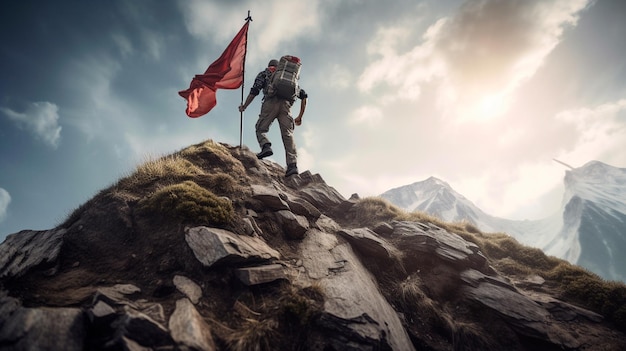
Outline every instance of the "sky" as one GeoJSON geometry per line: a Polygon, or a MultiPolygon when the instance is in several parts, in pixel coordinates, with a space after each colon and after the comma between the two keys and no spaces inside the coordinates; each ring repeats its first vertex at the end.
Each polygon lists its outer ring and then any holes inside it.
{"type": "MultiPolygon", "coordinates": [[[[509,219],[540,219],[553,214],[561,205],[565,168],[553,158],[577,168],[594,159],[616,167],[626,167],[626,14],[626,2],[622,0],[371,0],[282,0],[252,1],[168,0],[49,1],[23,0],[0,3],[0,239],[24,229],[41,230],[54,228],[84,202],[133,171],[137,165],[209,139],[239,146],[241,90],[218,90],[216,107],[205,116],[193,120],[185,115],[186,102],[177,93],[188,88],[192,77],[218,58],[245,21],[249,9],[252,19],[249,30],[244,90],[246,96],[255,76],[270,60],[289,53],[303,59],[300,83],[310,96],[302,125],[295,129],[299,169],[316,173],[343,195],[376,196],[388,190],[434,176],[445,181],[488,214],[509,219]]],[[[260,151],[253,131],[262,99],[256,98],[243,115],[243,147],[260,151]]],[[[278,126],[275,122],[269,134],[276,154],[268,159],[286,166],[278,126]]]]}

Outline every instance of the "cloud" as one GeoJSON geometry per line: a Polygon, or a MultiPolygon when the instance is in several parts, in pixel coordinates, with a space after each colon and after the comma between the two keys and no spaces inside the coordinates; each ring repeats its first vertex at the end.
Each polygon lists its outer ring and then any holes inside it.
{"type": "Polygon", "coordinates": [[[555,117],[566,126],[573,127],[575,131],[570,135],[574,140],[569,145],[557,158],[576,167],[581,166],[590,160],[600,160],[616,166],[626,165],[626,156],[623,152],[626,148],[626,98],[613,102],[607,103],[591,108],[563,111],[555,117]]]}
{"type": "Polygon", "coordinates": [[[419,43],[406,52],[400,52],[397,44],[407,37],[405,27],[382,28],[370,43],[368,53],[376,58],[364,71],[358,83],[360,91],[368,92],[382,84],[398,88],[404,99],[417,99],[420,95],[420,86],[436,80],[439,86],[437,100],[439,109],[444,115],[457,119],[477,119],[498,116],[506,112],[513,92],[526,80],[533,76],[562,38],[565,27],[577,25],[579,13],[589,5],[590,0],[522,1],[478,0],[465,2],[455,15],[437,20],[422,36],[419,43]]]}
{"type": "Polygon", "coordinates": [[[8,207],[11,201],[11,197],[9,193],[5,189],[1,188],[0,189],[0,222],[4,221],[5,218],[7,213],[8,207]]]}
{"type": "Polygon", "coordinates": [[[57,104],[47,102],[34,102],[29,104],[24,112],[17,112],[9,108],[4,107],[0,107],[0,110],[11,120],[15,122],[18,127],[29,130],[37,137],[54,148],[57,148],[60,141],[61,133],[61,128],[58,124],[59,117],[57,104]]]}
{"type": "Polygon", "coordinates": [[[257,5],[262,3],[220,2],[209,2],[201,0],[179,1],[185,24],[190,34],[205,40],[214,40],[227,44],[243,24],[249,8],[253,19],[249,36],[254,38],[249,41],[249,50],[265,60],[268,55],[275,55],[276,50],[283,44],[295,42],[302,36],[310,37],[319,32],[319,23],[321,19],[321,8],[318,0],[286,2],[282,0],[264,1],[261,6],[257,5]],[[307,14],[296,16],[292,14],[307,14]]]}
{"type": "Polygon", "coordinates": [[[374,127],[380,124],[383,119],[383,113],[381,109],[375,106],[368,105],[358,108],[352,115],[349,121],[351,124],[360,125],[365,125],[369,127],[374,127]]]}
{"type": "Polygon", "coordinates": [[[66,86],[69,94],[73,95],[77,104],[69,109],[66,121],[76,127],[90,139],[107,136],[102,134],[114,135],[119,132],[116,128],[112,128],[111,124],[119,124],[123,126],[125,122],[131,118],[132,114],[125,110],[122,102],[116,98],[111,86],[113,81],[121,70],[121,64],[117,61],[105,56],[88,55],[83,57],[78,57],[68,65],[68,70],[74,73],[70,75],[66,75],[67,79],[66,86]]]}

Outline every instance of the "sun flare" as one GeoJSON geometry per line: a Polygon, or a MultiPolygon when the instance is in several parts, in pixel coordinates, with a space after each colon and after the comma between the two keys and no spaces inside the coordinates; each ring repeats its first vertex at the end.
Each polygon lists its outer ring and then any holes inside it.
{"type": "Polygon", "coordinates": [[[484,120],[491,119],[499,116],[503,114],[506,110],[507,105],[506,96],[503,94],[490,94],[482,97],[479,102],[476,110],[477,119],[484,120]]]}

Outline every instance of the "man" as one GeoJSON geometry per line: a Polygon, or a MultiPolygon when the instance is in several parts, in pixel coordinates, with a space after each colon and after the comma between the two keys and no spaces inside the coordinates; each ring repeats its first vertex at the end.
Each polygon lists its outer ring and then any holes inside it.
{"type": "Polygon", "coordinates": [[[294,130],[294,124],[300,126],[302,122],[302,118],[306,108],[308,95],[301,88],[297,96],[301,101],[299,115],[293,120],[291,113],[291,108],[296,99],[285,99],[274,96],[268,96],[268,89],[271,75],[279,64],[278,60],[273,59],[268,63],[268,67],[257,75],[244,104],[239,106],[239,111],[242,113],[262,90],[264,95],[258,121],[255,126],[257,139],[261,150],[257,155],[258,160],[273,155],[271,144],[266,134],[274,120],[278,120],[286,156],[286,161],[287,167],[285,175],[287,177],[298,173],[296,147],[293,134],[294,130]]]}

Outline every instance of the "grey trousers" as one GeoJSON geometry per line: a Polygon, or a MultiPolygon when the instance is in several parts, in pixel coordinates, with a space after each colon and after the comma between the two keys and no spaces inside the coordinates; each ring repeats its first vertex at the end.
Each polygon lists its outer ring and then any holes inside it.
{"type": "Polygon", "coordinates": [[[263,101],[259,118],[256,124],[256,134],[258,142],[261,148],[266,144],[271,143],[266,134],[274,120],[278,120],[279,125],[286,156],[286,165],[297,163],[297,157],[296,146],[294,140],[294,129],[295,123],[290,111],[293,103],[288,100],[281,99],[274,97],[268,98],[263,101]]]}

